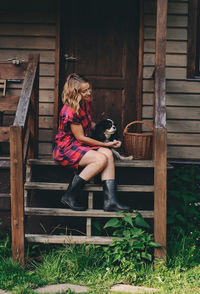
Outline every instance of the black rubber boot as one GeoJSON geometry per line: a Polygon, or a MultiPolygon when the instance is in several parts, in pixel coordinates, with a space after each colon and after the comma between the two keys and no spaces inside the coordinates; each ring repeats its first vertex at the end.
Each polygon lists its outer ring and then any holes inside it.
{"type": "Polygon", "coordinates": [[[115,180],[113,179],[109,179],[111,180],[107,180],[103,181],[103,185],[104,201],[104,211],[128,211],[131,209],[127,206],[125,206],[118,203],[116,197],[116,189],[115,180]]]}
{"type": "Polygon", "coordinates": [[[63,196],[62,195],[61,202],[63,204],[67,204],[71,209],[79,211],[83,211],[87,209],[86,207],[78,205],[77,200],[78,194],[79,196],[82,191],[82,187],[83,188],[86,182],[86,181],[77,175],[75,175],[68,187],[68,188],[63,196]]]}

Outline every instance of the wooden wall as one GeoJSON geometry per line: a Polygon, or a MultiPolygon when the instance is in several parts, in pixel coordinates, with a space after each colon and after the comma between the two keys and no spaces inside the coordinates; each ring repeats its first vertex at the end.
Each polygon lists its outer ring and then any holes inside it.
{"type": "MultiPolygon", "coordinates": [[[[52,149],[53,108],[54,107],[55,67],[55,49],[56,27],[56,12],[55,1],[41,1],[35,0],[37,1],[9,1],[10,7],[7,7],[5,2],[0,13],[0,60],[6,60],[15,57],[27,60],[29,53],[40,53],[40,68],[39,115],[39,154],[46,154],[51,153],[52,149]]],[[[7,91],[15,95],[20,94],[21,84],[14,84],[9,83],[7,91]]],[[[7,121],[10,116],[6,116],[7,121]]]]}
{"type": "MultiPolygon", "coordinates": [[[[168,17],[167,40],[166,70],[167,86],[167,93],[166,97],[167,109],[168,148],[168,157],[182,159],[196,159],[200,158],[200,129],[199,125],[200,113],[200,81],[192,80],[188,80],[186,76],[187,68],[187,39],[188,17],[188,0],[169,0],[168,5],[168,17]]],[[[144,11],[144,61],[143,72],[143,119],[151,121],[153,110],[152,106],[153,98],[154,85],[152,77],[152,73],[154,69],[155,39],[156,0],[145,0],[144,11]]]]}
{"type": "MultiPolygon", "coordinates": [[[[56,10],[55,5],[56,1],[52,0],[48,1],[47,0],[41,1],[37,0],[28,2],[24,1],[18,2],[14,1],[9,9],[3,6],[0,16],[0,60],[6,60],[12,57],[17,57],[27,59],[28,53],[40,53],[40,77],[39,134],[39,151],[41,155],[51,153],[52,147],[53,109],[55,78],[55,53],[56,31],[56,10]]],[[[200,82],[193,80],[187,80],[186,76],[187,58],[187,39],[188,17],[188,0],[169,0],[168,9],[167,54],[166,58],[167,92],[167,118],[168,140],[168,158],[191,159],[196,159],[200,158],[200,129],[199,125],[200,113],[200,82]]],[[[156,0],[144,0],[144,47],[143,70],[143,106],[142,115],[144,120],[152,121],[152,108],[154,85],[152,77],[152,73],[154,69],[155,39],[156,0]]],[[[15,84],[10,84],[10,92],[15,93],[20,93],[19,85],[15,84]]]]}

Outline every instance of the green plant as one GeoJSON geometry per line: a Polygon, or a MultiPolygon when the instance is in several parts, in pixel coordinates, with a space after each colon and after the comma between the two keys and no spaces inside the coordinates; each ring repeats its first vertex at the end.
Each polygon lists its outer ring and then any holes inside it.
{"type": "Polygon", "coordinates": [[[120,237],[115,239],[114,239],[112,243],[108,246],[104,248],[105,254],[105,262],[108,268],[110,268],[116,272],[124,274],[134,277],[133,272],[139,269],[152,261],[153,248],[161,246],[154,242],[151,234],[146,232],[141,228],[149,228],[149,224],[145,221],[141,214],[137,213],[137,215],[134,220],[130,214],[124,214],[122,218],[114,218],[110,220],[105,224],[104,228],[110,228],[110,227],[114,229],[113,236],[120,237]]]}
{"type": "MultiPolygon", "coordinates": [[[[1,230],[0,231],[0,256],[1,258],[4,257],[10,256],[11,252],[11,239],[9,234],[3,234],[1,230]]],[[[1,221],[0,224],[0,228],[2,224],[2,223],[1,221]]]]}
{"type": "Polygon", "coordinates": [[[200,219],[200,189],[199,185],[200,181],[200,167],[196,165],[184,165],[176,168],[168,173],[168,225],[170,230],[174,231],[179,234],[184,235],[185,232],[193,231],[195,227],[198,227],[200,219]]]}

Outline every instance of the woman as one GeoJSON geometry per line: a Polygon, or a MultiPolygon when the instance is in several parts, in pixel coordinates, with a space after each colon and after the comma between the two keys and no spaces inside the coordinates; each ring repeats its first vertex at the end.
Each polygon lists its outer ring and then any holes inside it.
{"type": "Polygon", "coordinates": [[[118,148],[122,145],[120,141],[105,143],[95,140],[89,137],[91,129],[95,124],[91,119],[91,87],[87,79],[80,75],[73,73],[68,76],[63,89],[62,97],[62,101],[64,105],[60,112],[58,132],[57,132],[55,140],[55,147],[53,151],[53,159],[60,164],[74,168],[76,173],[64,195],[61,197],[61,202],[70,206],[74,210],[85,210],[87,207],[80,206],[77,202],[77,198],[87,181],[88,181],[96,175],[101,172],[101,179],[103,183],[104,203],[104,211],[126,211],[130,208],[121,205],[117,202],[115,194],[115,169],[112,151],[107,147],[118,148]],[[79,175],[77,174],[79,166],[83,168],[79,175]]]}

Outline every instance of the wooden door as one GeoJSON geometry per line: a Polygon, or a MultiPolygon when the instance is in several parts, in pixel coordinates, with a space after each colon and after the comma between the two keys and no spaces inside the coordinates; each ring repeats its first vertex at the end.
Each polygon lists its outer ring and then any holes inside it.
{"type": "Polygon", "coordinates": [[[66,77],[69,73],[74,72],[79,73],[87,77],[91,82],[93,90],[93,120],[98,121],[104,118],[110,118],[114,120],[121,136],[126,124],[136,119],[136,93],[137,71],[138,36],[139,10],[139,1],[133,0],[116,1],[112,0],[93,0],[77,1],[63,1],[62,6],[61,37],[61,88],[62,88],[66,77]],[[66,55],[68,59],[65,63],[66,55]]]}

